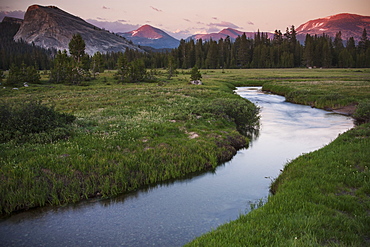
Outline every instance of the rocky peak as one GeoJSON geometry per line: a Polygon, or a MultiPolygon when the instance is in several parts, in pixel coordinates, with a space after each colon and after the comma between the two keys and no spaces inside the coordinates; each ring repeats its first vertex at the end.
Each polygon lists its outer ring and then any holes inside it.
{"type": "Polygon", "coordinates": [[[123,38],[109,32],[101,29],[85,21],[79,17],[70,14],[54,6],[48,6],[32,5],[27,10],[25,14],[24,20],[14,38],[17,41],[21,39],[29,43],[33,43],[44,48],[55,48],[59,50],[68,50],[68,45],[74,34],[80,34],[86,43],[86,53],[92,55],[98,51],[104,53],[113,51],[115,52],[124,51],[128,48],[138,50],[142,50],[136,46],[129,43],[123,38]]]}
{"type": "Polygon", "coordinates": [[[135,30],[128,32],[122,33],[118,33],[118,34],[127,39],[132,41],[134,43],[143,46],[149,46],[158,49],[169,48],[173,48],[178,47],[179,43],[179,41],[166,33],[162,30],[149,25],[144,25],[139,28],[135,30]]]}
{"type": "Polygon", "coordinates": [[[364,28],[370,31],[370,16],[363,16],[354,14],[344,13],[334,15],[322,18],[311,20],[299,26],[296,30],[298,35],[303,37],[307,34],[314,35],[321,35],[324,33],[334,38],[337,32],[341,31],[342,35],[342,39],[345,40],[351,37],[358,41],[362,34],[364,28]]]}

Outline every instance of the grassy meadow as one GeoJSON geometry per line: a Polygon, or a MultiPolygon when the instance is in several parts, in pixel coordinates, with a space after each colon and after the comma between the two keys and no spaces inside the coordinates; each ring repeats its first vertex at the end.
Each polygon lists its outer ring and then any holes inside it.
{"type": "MultiPolygon", "coordinates": [[[[370,69],[242,69],[238,70],[201,70],[204,85],[189,85],[189,71],[179,70],[179,75],[168,81],[165,74],[159,74],[156,83],[116,84],[113,78],[114,71],[106,71],[96,79],[83,86],[49,85],[45,75],[43,83],[18,90],[0,89],[0,102],[26,102],[31,99],[36,99],[63,114],[71,114],[77,118],[69,128],[69,136],[61,139],[53,139],[55,135],[34,135],[27,143],[14,140],[0,143],[0,210],[3,215],[19,210],[46,205],[63,205],[98,196],[111,197],[146,185],[184,176],[191,173],[213,168],[234,155],[236,150],[248,144],[251,127],[257,120],[258,109],[232,92],[235,86],[262,86],[266,90],[286,96],[289,101],[327,109],[337,109],[347,106],[354,108],[366,105],[370,98],[370,69]]],[[[196,239],[186,246],[367,246],[370,242],[370,175],[369,170],[370,124],[363,124],[338,137],[335,141],[320,150],[304,155],[289,163],[270,187],[274,193],[265,205],[196,239]]],[[[368,114],[365,106],[364,115],[368,114]]]]}
{"type": "MultiPolygon", "coordinates": [[[[223,225],[216,229],[194,240],[185,246],[368,246],[370,242],[370,167],[370,123],[360,125],[341,135],[330,144],[319,150],[299,157],[287,164],[281,174],[271,185],[272,194],[269,198],[267,203],[246,215],[242,215],[236,220],[223,225]]],[[[263,89],[276,93],[287,96],[287,100],[298,103],[311,105],[315,107],[330,109],[340,109],[346,106],[360,107],[370,100],[370,70],[324,70],[308,70],[267,70],[264,77],[263,70],[251,71],[251,74],[259,74],[264,79],[252,78],[258,80],[267,80],[263,85],[263,89]]]]}
{"type": "MultiPolygon", "coordinates": [[[[48,84],[46,75],[44,83],[16,89],[8,88],[0,89],[1,104],[16,106],[35,99],[61,113],[74,115],[76,119],[61,138],[58,131],[33,133],[25,138],[22,129],[17,129],[10,135],[4,129],[0,131],[0,137],[15,136],[15,138],[0,143],[0,213],[6,214],[16,211],[49,204],[58,205],[75,202],[97,196],[110,197],[148,185],[171,179],[184,177],[190,173],[212,169],[222,162],[231,159],[237,149],[247,146],[249,141],[247,134],[258,121],[258,109],[251,103],[234,94],[232,85],[205,80],[205,85],[189,85],[190,74],[184,71],[171,80],[165,80],[166,75],[160,74],[156,83],[117,84],[113,78],[114,71],[107,71],[96,80],[86,83],[82,86],[48,84]]],[[[17,124],[18,115],[9,127],[17,124]]],[[[28,111],[21,111],[21,115],[25,115],[28,111]]],[[[39,114],[37,109],[34,114],[39,114]]]]}

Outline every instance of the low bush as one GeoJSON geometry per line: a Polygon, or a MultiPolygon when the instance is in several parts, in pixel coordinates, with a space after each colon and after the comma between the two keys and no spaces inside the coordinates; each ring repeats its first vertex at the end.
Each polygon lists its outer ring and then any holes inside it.
{"type": "Polygon", "coordinates": [[[250,102],[246,100],[235,99],[231,98],[219,98],[221,99],[216,99],[210,102],[207,110],[230,121],[235,123],[237,129],[241,134],[248,135],[254,132],[254,130],[258,129],[259,125],[259,108],[250,102]]]}
{"type": "Polygon", "coordinates": [[[68,125],[74,121],[75,116],[57,112],[53,109],[44,105],[39,101],[32,100],[30,101],[13,103],[13,104],[2,102],[0,105],[0,142],[6,142],[11,140],[15,140],[18,142],[39,142],[44,143],[67,137],[70,131],[68,125]]]}
{"type": "Polygon", "coordinates": [[[357,124],[368,123],[370,122],[370,101],[368,100],[369,101],[364,101],[360,102],[353,116],[355,119],[357,124]]]}

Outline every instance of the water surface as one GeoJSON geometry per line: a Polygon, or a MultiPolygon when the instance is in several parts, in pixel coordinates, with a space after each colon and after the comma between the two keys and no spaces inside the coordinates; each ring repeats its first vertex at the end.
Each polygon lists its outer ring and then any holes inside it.
{"type": "Polygon", "coordinates": [[[251,205],[268,196],[271,180],[279,175],[280,171],[288,161],[300,155],[320,148],[332,141],[341,133],[351,128],[353,124],[350,118],[306,106],[286,103],[284,97],[263,93],[257,88],[238,88],[237,93],[261,107],[261,130],[257,139],[252,142],[249,148],[240,150],[232,160],[218,167],[215,172],[208,172],[189,178],[155,186],[108,200],[90,201],[64,207],[48,207],[20,213],[0,221],[0,240],[4,246],[180,246],[228,221],[237,219],[239,215],[250,211],[251,205]]]}

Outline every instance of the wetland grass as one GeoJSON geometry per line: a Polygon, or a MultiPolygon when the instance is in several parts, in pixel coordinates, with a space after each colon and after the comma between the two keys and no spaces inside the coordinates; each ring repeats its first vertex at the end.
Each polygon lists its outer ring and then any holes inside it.
{"type": "MultiPolygon", "coordinates": [[[[237,220],[229,222],[210,232],[197,238],[185,246],[368,246],[370,242],[370,173],[369,169],[370,131],[370,124],[362,124],[341,135],[330,144],[319,150],[299,157],[286,165],[282,173],[271,185],[271,190],[274,194],[269,197],[267,203],[246,215],[241,215],[237,220]]],[[[370,69],[353,70],[335,69],[325,70],[288,70],[267,70],[263,85],[263,89],[276,93],[287,96],[287,100],[320,108],[338,108],[350,105],[358,105],[354,115],[359,114],[369,121],[369,112],[368,103],[370,96],[370,69]],[[272,78],[276,72],[276,79],[272,78]]]]}
{"type": "Polygon", "coordinates": [[[343,134],[330,144],[319,150],[299,157],[286,165],[283,172],[271,186],[275,194],[269,197],[268,202],[263,206],[254,210],[247,215],[243,215],[238,219],[222,226],[196,239],[185,246],[365,246],[369,246],[370,218],[369,214],[370,204],[370,173],[369,169],[370,131],[370,124],[362,125],[343,134]]]}
{"type": "MultiPolygon", "coordinates": [[[[221,98],[230,103],[238,98],[230,92],[236,86],[262,86],[266,89],[284,95],[297,89],[305,93],[292,93],[293,97],[299,96],[306,105],[318,100],[316,96],[308,100],[317,89],[319,96],[325,96],[327,101],[316,107],[335,106],[362,102],[369,98],[369,69],[313,69],[253,69],[247,70],[202,70],[204,86],[189,86],[187,72],[180,74],[171,81],[160,79],[160,83],[116,85],[112,77],[114,72],[108,71],[85,87],[43,84],[33,85],[26,89],[0,91],[0,96],[8,102],[35,96],[45,104],[53,105],[57,111],[77,116],[73,123],[74,133],[69,139],[40,144],[6,142],[0,144],[0,178],[2,182],[0,187],[1,209],[3,213],[48,204],[58,205],[99,195],[110,196],[138,188],[144,185],[182,176],[187,173],[216,166],[219,162],[232,156],[237,146],[245,145],[245,138],[238,131],[233,117],[209,106],[221,98]]],[[[283,172],[271,186],[274,193],[263,206],[194,240],[188,246],[363,246],[369,245],[369,209],[369,147],[370,125],[365,124],[341,135],[337,140],[320,150],[302,156],[287,164],[283,172]]]]}
{"type": "MultiPolygon", "coordinates": [[[[57,112],[72,115],[76,118],[71,124],[71,134],[65,138],[48,142],[5,140],[0,145],[0,210],[3,215],[16,211],[46,205],[61,205],[97,196],[110,197],[148,185],[176,178],[181,178],[190,173],[212,169],[222,162],[231,158],[237,150],[248,144],[248,138],[239,133],[253,127],[258,121],[258,109],[251,103],[234,94],[230,88],[220,83],[210,81],[208,85],[196,86],[188,84],[187,74],[160,85],[156,83],[116,84],[109,85],[105,82],[95,81],[88,86],[73,86],[42,84],[16,90],[4,89],[0,91],[2,100],[8,104],[30,98],[35,98],[42,102],[43,106],[52,106],[57,112]],[[232,110],[237,103],[240,110],[239,114],[232,110]],[[215,108],[214,101],[221,103],[215,108]]],[[[108,80],[111,73],[107,72],[105,76],[108,80]]],[[[41,134],[36,132],[35,138],[41,134]]]]}

